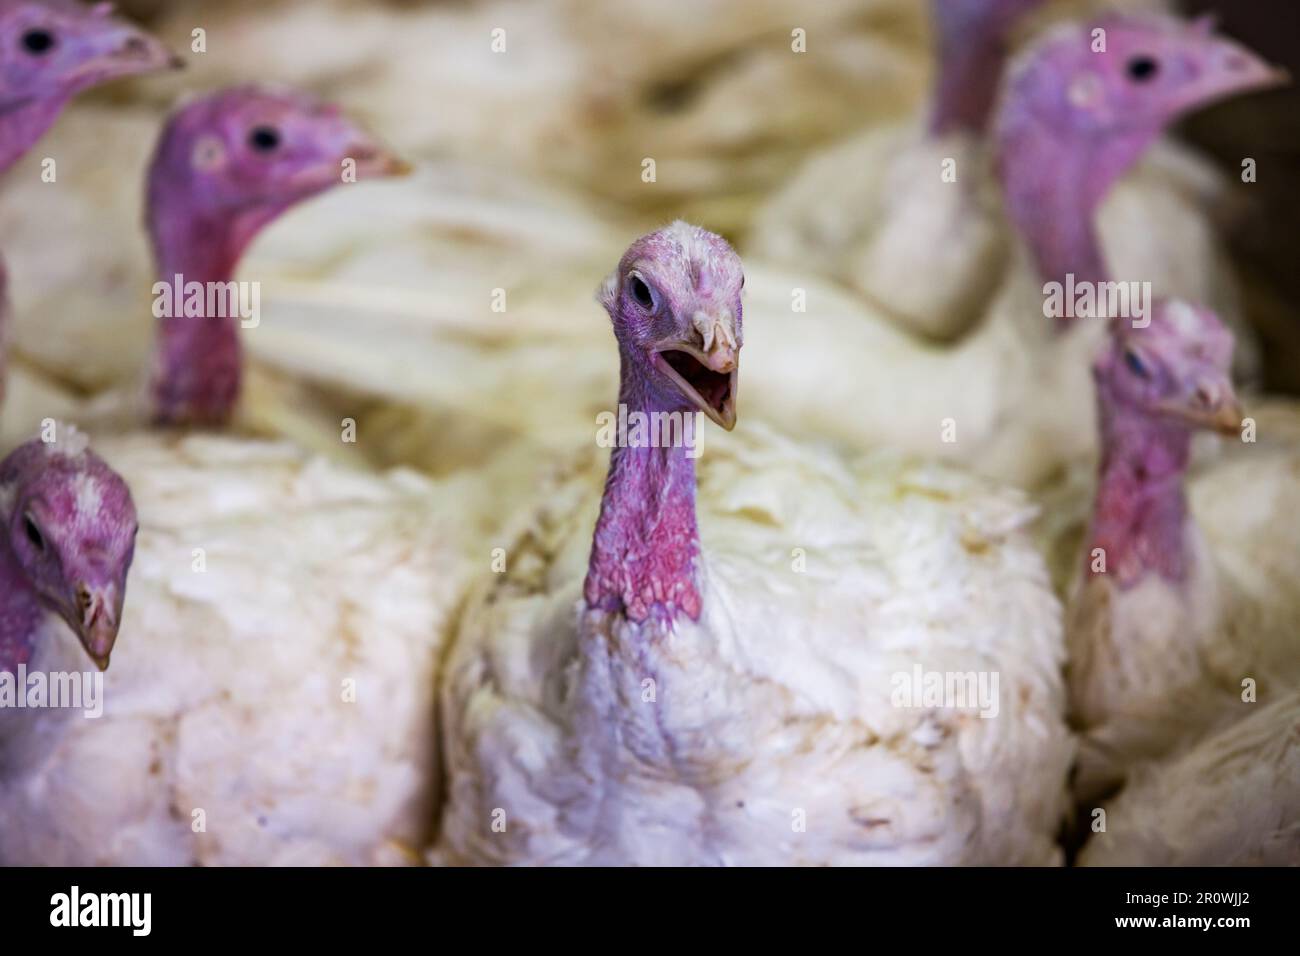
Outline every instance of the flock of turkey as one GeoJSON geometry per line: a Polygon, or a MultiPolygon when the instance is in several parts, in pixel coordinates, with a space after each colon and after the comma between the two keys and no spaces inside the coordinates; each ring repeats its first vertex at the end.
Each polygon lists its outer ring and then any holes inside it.
{"type": "Polygon", "coordinates": [[[1107,11],[1078,0],[717,0],[378,5],[342,0],[178,6],[146,34],[101,3],[0,0],[0,233],[7,264],[0,285],[0,706],[23,674],[105,670],[102,717],[62,708],[0,707],[0,864],[651,864],[1300,864],[1300,405],[1254,389],[1258,354],[1215,223],[1228,183],[1166,130],[1203,105],[1281,85],[1283,74],[1205,22],[1132,0],[1107,11]],[[256,282],[261,314],[155,318],[154,281],[256,282]],[[1046,283],[1147,283],[1154,296],[1134,315],[1045,316],[1046,283]],[[700,420],[699,443],[597,445],[598,416],[615,409],[700,420]],[[924,676],[994,690],[980,704],[899,692],[924,676]]]}

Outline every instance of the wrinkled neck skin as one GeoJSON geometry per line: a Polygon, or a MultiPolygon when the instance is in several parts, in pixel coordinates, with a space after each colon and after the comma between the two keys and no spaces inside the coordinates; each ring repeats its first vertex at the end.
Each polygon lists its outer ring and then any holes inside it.
{"type": "Polygon", "coordinates": [[[986,131],[1007,56],[1007,48],[1004,28],[982,24],[971,24],[952,17],[940,17],[937,23],[937,58],[938,72],[927,130],[930,139],[961,133],[982,136],[986,131]]]}
{"type": "Polygon", "coordinates": [[[1093,549],[1105,549],[1107,574],[1124,590],[1139,584],[1148,574],[1155,573],[1173,584],[1183,584],[1192,565],[1187,542],[1188,511],[1183,486],[1190,455],[1192,431],[1185,425],[1153,419],[1116,401],[1109,388],[1099,384],[1100,410],[1103,454],[1085,573],[1091,573],[1093,549]]]}
{"type": "MultiPolygon", "coordinates": [[[[587,607],[620,615],[635,623],[653,621],[670,628],[680,613],[692,620],[699,620],[701,601],[696,579],[696,564],[699,548],[695,509],[695,470],[686,448],[616,447],[613,451],[584,590],[587,607]]],[[[630,360],[625,354],[619,401],[627,406],[628,412],[687,411],[685,404],[648,384],[648,371],[642,359],[630,360]]]]}
{"type": "MultiPolygon", "coordinates": [[[[243,361],[237,316],[207,315],[192,317],[181,315],[158,319],[151,388],[154,418],[164,424],[223,425],[229,421],[241,390],[243,361]]],[[[159,281],[172,286],[179,274],[183,283],[231,282],[242,253],[260,229],[281,211],[262,207],[246,213],[207,212],[194,209],[185,182],[157,176],[151,185],[149,223],[159,281]]]]}
{"type": "MultiPolygon", "coordinates": [[[[45,616],[45,612],[6,539],[0,541],[0,672],[16,673],[17,666],[31,662],[37,636],[45,616]]],[[[4,527],[8,527],[8,515],[0,512],[4,527]]]]}
{"type": "MultiPolygon", "coordinates": [[[[1087,135],[1065,141],[1039,126],[1031,113],[1026,113],[1019,124],[1004,132],[1000,162],[1005,200],[1009,214],[1026,245],[1043,283],[1054,282],[1065,283],[1067,274],[1073,274],[1077,283],[1102,283],[1110,280],[1096,227],[1097,209],[1115,183],[1134,165],[1159,132],[1140,131],[1123,136],[1087,135]]],[[[1076,319],[1058,318],[1057,331],[1065,331],[1076,319]]]]}

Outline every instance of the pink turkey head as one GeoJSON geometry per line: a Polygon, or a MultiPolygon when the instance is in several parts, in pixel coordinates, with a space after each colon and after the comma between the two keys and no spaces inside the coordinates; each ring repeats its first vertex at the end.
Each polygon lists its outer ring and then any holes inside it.
{"type": "Polygon", "coordinates": [[[85,437],[67,426],[58,426],[58,442],[35,440],[20,447],[0,464],[0,514],[7,543],[43,605],[60,615],[78,636],[87,653],[102,670],[107,668],[118,631],[138,524],[131,493],[123,480],[88,448],[85,437]]]}
{"type": "Polygon", "coordinates": [[[598,297],[610,315],[625,362],[625,373],[637,374],[643,387],[663,410],[685,409],[701,411],[728,431],[735,425],[739,354],[743,341],[741,290],[745,281],[740,258],[724,239],[706,230],[680,221],[635,241],[622,257],[617,270],[604,281],[598,297]]]}
{"type": "Polygon", "coordinates": [[[1126,323],[1117,323],[1113,328],[1111,345],[1098,359],[1093,370],[1105,398],[1113,406],[1148,417],[1235,434],[1241,428],[1242,414],[1231,379],[1230,371],[1234,341],[1231,333],[1210,309],[1167,299],[1156,304],[1148,327],[1134,328],[1126,323]]]}

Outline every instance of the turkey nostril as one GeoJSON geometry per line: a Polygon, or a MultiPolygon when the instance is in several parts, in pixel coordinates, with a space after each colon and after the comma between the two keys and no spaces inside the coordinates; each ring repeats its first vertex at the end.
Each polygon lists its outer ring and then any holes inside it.
{"type": "Polygon", "coordinates": [[[83,585],[77,588],[76,596],[78,609],[83,618],[91,603],[91,596],[88,589],[83,585]]]}
{"type": "Polygon", "coordinates": [[[136,36],[132,36],[127,39],[123,46],[123,52],[133,55],[142,55],[148,52],[148,46],[143,38],[136,36]]]}

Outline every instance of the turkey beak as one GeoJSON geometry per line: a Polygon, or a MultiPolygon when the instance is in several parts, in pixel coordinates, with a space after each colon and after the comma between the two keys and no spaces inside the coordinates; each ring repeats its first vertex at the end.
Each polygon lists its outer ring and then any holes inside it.
{"type": "Polygon", "coordinates": [[[1243,419],[1243,412],[1228,375],[1217,373],[1202,375],[1194,384],[1186,400],[1164,408],[1168,414],[1193,426],[1217,432],[1224,435],[1237,436],[1240,432],[1243,419]]]}
{"type": "Polygon", "coordinates": [[[123,601],[122,590],[113,584],[95,587],[83,582],[76,587],[77,606],[79,621],[75,622],[75,628],[85,650],[101,671],[107,670],[118,633],[123,601]]]}
{"type": "Polygon", "coordinates": [[[1194,30],[1197,43],[1191,58],[1199,64],[1199,75],[1184,85],[1175,98],[1176,111],[1199,108],[1222,99],[1246,93],[1271,89],[1290,84],[1291,79],[1287,70],[1274,66],[1249,49],[1227,38],[1207,35],[1208,26],[1202,24],[1194,30]]]}
{"type": "Polygon", "coordinates": [[[368,140],[362,140],[352,145],[346,155],[356,162],[357,171],[360,176],[380,178],[399,178],[410,174],[413,169],[410,163],[398,157],[388,150],[368,140]]]}
{"type": "Polygon", "coordinates": [[[1236,436],[1240,434],[1244,416],[1241,406],[1234,398],[1220,408],[1209,417],[1206,425],[1215,431],[1226,436],[1236,436]]]}
{"type": "Polygon", "coordinates": [[[672,340],[661,343],[652,350],[653,361],[686,399],[718,425],[729,431],[735,427],[738,383],[739,344],[735,335],[733,318],[728,310],[710,312],[696,311],[692,319],[692,333],[688,340],[672,340]]]}
{"type": "MultiPolygon", "coordinates": [[[[122,77],[157,72],[166,69],[179,69],[185,67],[185,61],[165,47],[159,40],[133,26],[110,19],[103,19],[102,31],[91,40],[90,56],[77,68],[70,78],[74,83],[84,86],[122,77]]],[[[107,16],[107,12],[96,15],[107,16]]]]}

